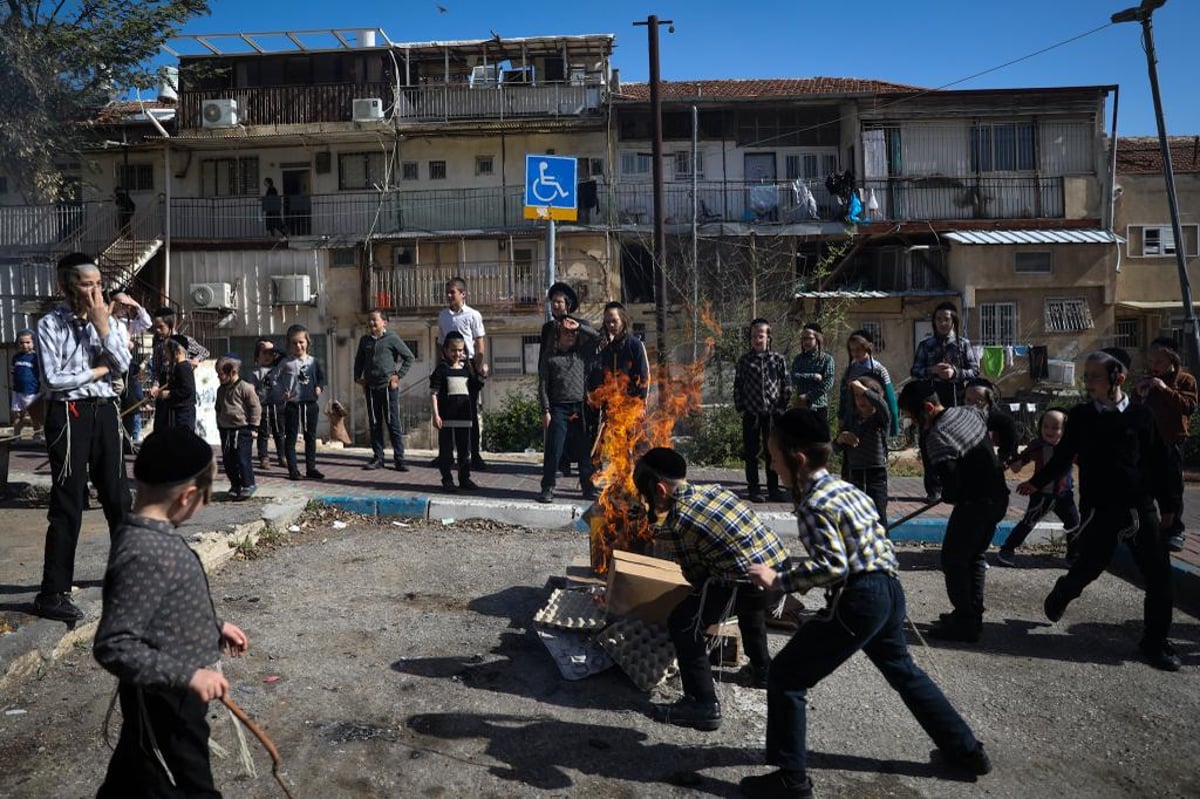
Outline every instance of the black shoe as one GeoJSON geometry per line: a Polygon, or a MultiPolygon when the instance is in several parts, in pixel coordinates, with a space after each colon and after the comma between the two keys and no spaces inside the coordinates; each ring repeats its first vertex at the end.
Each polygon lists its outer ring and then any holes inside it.
{"type": "Polygon", "coordinates": [[[768,500],[773,503],[781,503],[786,501],[786,497],[782,491],[776,490],[768,493],[768,500]]]}
{"type": "Polygon", "coordinates": [[[749,501],[756,504],[761,504],[766,502],[766,496],[763,492],[755,490],[748,493],[748,497],[749,501]]]}
{"type": "Polygon", "coordinates": [[[560,466],[560,474],[564,477],[571,477],[572,471],[570,464],[565,464],[560,466]]]}
{"type": "Polygon", "coordinates": [[[739,783],[742,795],[756,799],[813,799],[813,788],[811,780],[806,774],[801,780],[781,769],[766,775],[745,777],[739,783]]]}
{"type": "Polygon", "coordinates": [[[706,731],[716,731],[720,726],[722,718],[720,704],[716,702],[709,703],[701,702],[691,697],[686,697],[672,704],[658,704],[653,707],[653,717],[659,722],[706,731]]]}
{"type": "Polygon", "coordinates": [[[933,504],[940,503],[941,499],[941,492],[931,492],[924,497],[922,501],[925,504],[933,504]]]}
{"type": "Polygon", "coordinates": [[[382,460],[373,458],[366,463],[363,467],[364,470],[376,470],[382,468],[384,464],[382,460]]]}
{"type": "Polygon", "coordinates": [[[456,493],[458,489],[451,478],[444,478],[441,482],[442,490],[448,493],[456,493]]]}
{"type": "Polygon", "coordinates": [[[998,565],[1008,567],[1016,567],[1015,555],[1015,551],[1011,549],[1006,549],[1002,548],[997,552],[995,560],[998,565]]]}
{"type": "Polygon", "coordinates": [[[952,753],[946,750],[937,750],[937,757],[948,767],[952,770],[975,776],[983,776],[991,772],[992,765],[982,743],[977,743],[976,748],[966,753],[952,753]]]}
{"type": "Polygon", "coordinates": [[[280,457],[276,459],[276,465],[282,468],[287,468],[288,466],[286,459],[280,457]]]}
{"type": "Polygon", "coordinates": [[[84,616],[83,612],[72,603],[67,593],[45,594],[39,594],[34,599],[34,610],[36,614],[44,618],[58,621],[73,622],[81,620],[84,616]]]}
{"type": "Polygon", "coordinates": [[[1064,614],[1069,601],[1061,599],[1053,589],[1050,594],[1044,599],[1044,612],[1048,620],[1052,622],[1058,622],[1064,614]]]}
{"type": "Polygon", "coordinates": [[[929,637],[939,640],[972,643],[978,643],[981,633],[981,626],[957,621],[952,614],[949,618],[939,618],[938,622],[931,625],[927,633],[929,637]]]}
{"type": "Polygon", "coordinates": [[[1151,644],[1144,642],[1138,646],[1143,655],[1151,666],[1157,669],[1170,672],[1179,671],[1182,667],[1182,662],[1170,642],[1163,642],[1159,644],[1151,644]]]}
{"type": "Polygon", "coordinates": [[[288,475],[288,479],[294,481],[299,481],[303,479],[298,471],[289,471],[288,475]]]}
{"type": "Polygon", "coordinates": [[[553,489],[543,489],[540,493],[537,500],[539,503],[548,504],[553,502],[553,489]]]}
{"type": "Polygon", "coordinates": [[[480,486],[473,481],[468,477],[464,478],[460,478],[459,483],[461,490],[468,491],[476,491],[480,489],[480,486]]]}
{"type": "Polygon", "coordinates": [[[394,463],[394,467],[397,472],[408,472],[409,468],[406,463],[402,460],[395,460],[394,463]]]}
{"type": "Polygon", "coordinates": [[[471,459],[471,469],[479,471],[488,471],[488,466],[487,464],[480,455],[474,455],[471,459]]]}
{"type": "Polygon", "coordinates": [[[740,670],[739,674],[745,681],[748,686],[757,689],[765,690],[768,686],[768,669],[764,668],[763,669],[755,668],[752,664],[748,664],[740,670]]]}
{"type": "Polygon", "coordinates": [[[325,479],[325,475],[321,472],[315,468],[306,470],[306,474],[305,475],[307,479],[312,479],[321,480],[325,479]]]}

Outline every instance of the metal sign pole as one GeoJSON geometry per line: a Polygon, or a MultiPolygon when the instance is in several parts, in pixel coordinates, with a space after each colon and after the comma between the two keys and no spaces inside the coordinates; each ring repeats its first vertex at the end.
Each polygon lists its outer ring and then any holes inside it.
{"type": "MultiPolygon", "coordinates": [[[[552,286],[556,281],[556,223],[552,217],[547,222],[547,286],[552,286]]],[[[546,319],[550,320],[552,317],[551,305],[548,297],[546,303],[546,319]]]]}

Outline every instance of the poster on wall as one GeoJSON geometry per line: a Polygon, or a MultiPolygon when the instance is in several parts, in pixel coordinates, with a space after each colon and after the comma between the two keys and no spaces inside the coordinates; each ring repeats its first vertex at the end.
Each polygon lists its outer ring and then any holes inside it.
{"type": "Polygon", "coordinates": [[[220,440],[216,420],[215,407],[216,395],[219,384],[215,367],[215,360],[210,359],[202,362],[194,371],[196,391],[196,434],[212,445],[220,445],[220,440]]]}

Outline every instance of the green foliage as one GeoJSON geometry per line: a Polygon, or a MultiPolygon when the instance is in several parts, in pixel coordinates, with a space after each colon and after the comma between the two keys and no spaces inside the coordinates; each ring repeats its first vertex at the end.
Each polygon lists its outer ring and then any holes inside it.
{"type": "Polygon", "coordinates": [[[714,466],[728,466],[741,464],[741,443],[742,439],[741,416],[731,405],[705,407],[698,416],[690,418],[686,424],[694,433],[685,444],[681,443],[680,448],[689,462],[695,465],[714,466]]]}
{"type": "Polygon", "coordinates": [[[522,452],[530,448],[541,451],[543,447],[543,432],[540,408],[537,398],[530,391],[513,391],[507,395],[500,410],[483,414],[482,449],[492,452],[522,452]]]}
{"type": "Polygon", "coordinates": [[[1184,465],[1188,467],[1200,467],[1200,410],[1191,417],[1189,437],[1183,444],[1182,449],[1182,457],[1184,465]]]}

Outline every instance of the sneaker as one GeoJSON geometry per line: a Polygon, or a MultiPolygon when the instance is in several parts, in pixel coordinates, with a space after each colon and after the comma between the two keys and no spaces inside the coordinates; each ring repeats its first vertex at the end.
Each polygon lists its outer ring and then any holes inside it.
{"type": "Polygon", "coordinates": [[[538,503],[548,504],[553,502],[553,489],[548,488],[541,491],[537,499],[538,503]]]}
{"type": "Polygon", "coordinates": [[[947,750],[937,750],[934,759],[939,759],[950,769],[974,776],[983,776],[991,772],[992,764],[984,749],[984,745],[980,742],[972,751],[964,753],[952,753],[947,750]]]}
{"type": "Polygon", "coordinates": [[[451,478],[444,478],[441,482],[442,490],[447,493],[456,493],[458,489],[457,487],[451,478]]]}
{"type": "Polygon", "coordinates": [[[240,494],[239,499],[244,501],[249,499],[254,496],[257,490],[257,485],[252,485],[243,488],[240,494]]]}
{"type": "Polygon", "coordinates": [[[298,471],[289,471],[288,475],[288,479],[294,481],[299,481],[303,479],[298,471]]]}
{"type": "Polygon", "coordinates": [[[239,488],[229,488],[228,495],[231,500],[239,500],[241,497],[242,490],[239,488]]]}
{"type": "Polygon", "coordinates": [[[814,794],[811,780],[806,774],[802,779],[781,769],[765,775],[744,777],[739,784],[742,795],[756,799],[812,799],[814,794]]]}
{"type": "Polygon", "coordinates": [[[659,722],[705,731],[716,731],[720,726],[722,718],[719,702],[706,703],[687,696],[675,703],[654,705],[652,716],[659,722]]]}
{"type": "Polygon", "coordinates": [[[1069,603],[1058,596],[1053,589],[1047,596],[1044,601],[1044,611],[1046,618],[1052,622],[1057,622],[1062,618],[1069,603]]]}
{"type": "Polygon", "coordinates": [[[477,454],[472,456],[471,461],[471,469],[479,471],[488,471],[488,464],[477,454]]]}
{"type": "Polygon", "coordinates": [[[321,472],[315,468],[307,470],[305,475],[307,479],[314,479],[321,480],[325,479],[325,475],[321,472]]]}
{"type": "Polygon", "coordinates": [[[1156,669],[1172,672],[1179,671],[1182,667],[1182,662],[1170,642],[1163,642],[1159,644],[1149,644],[1144,642],[1139,645],[1139,648],[1149,664],[1156,669]]]}
{"type": "Polygon", "coordinates": [[[378,470],[384,466],[382,459],[371,458],[363,467],[363,470],[378,470]]]}
{"type": "Polygon", "coordinates": [[[48,619],[67,622],[75,622],[81,620],[84,616],[83,612],[72,603],[67,593],[45,594],[39,593],[34,600],[34,610],[35,614],[48,619]]]}
{"type": "Polygon", "coordinates": [[[998,565],[1008,567],[1015,567],[1015,550],[1003,549],[1003,548],[998,551],[995,559],[998,565]]]}
{"type": "Polygon", "coordinates": [[[408,472],[409,468],[401,458],[400,460],[394,460],[394,469],[398,472],[408,472]]]}
{"type": "Polygon", "coordinates": [[[755,490],[748,493],[748,497],[749,501],[756,504],[761,504],[766,502],[766,496],[763,492],[755,490]]]}
{"type": "Polygon", "coordinates": [[[468,477],[466,478],[460,478],[459,483],[460,488],[465,491],[476,491],[480,489],[480,486],[473,481],[468,477]]]}
{"type": "Polygon", "coordinates": [[[1167,538],[1167,545],[1170,552],[1179,552],[1183,551],[1185,544],[1185,537],[1182,532],[1171,535],[1167,538]]]}

